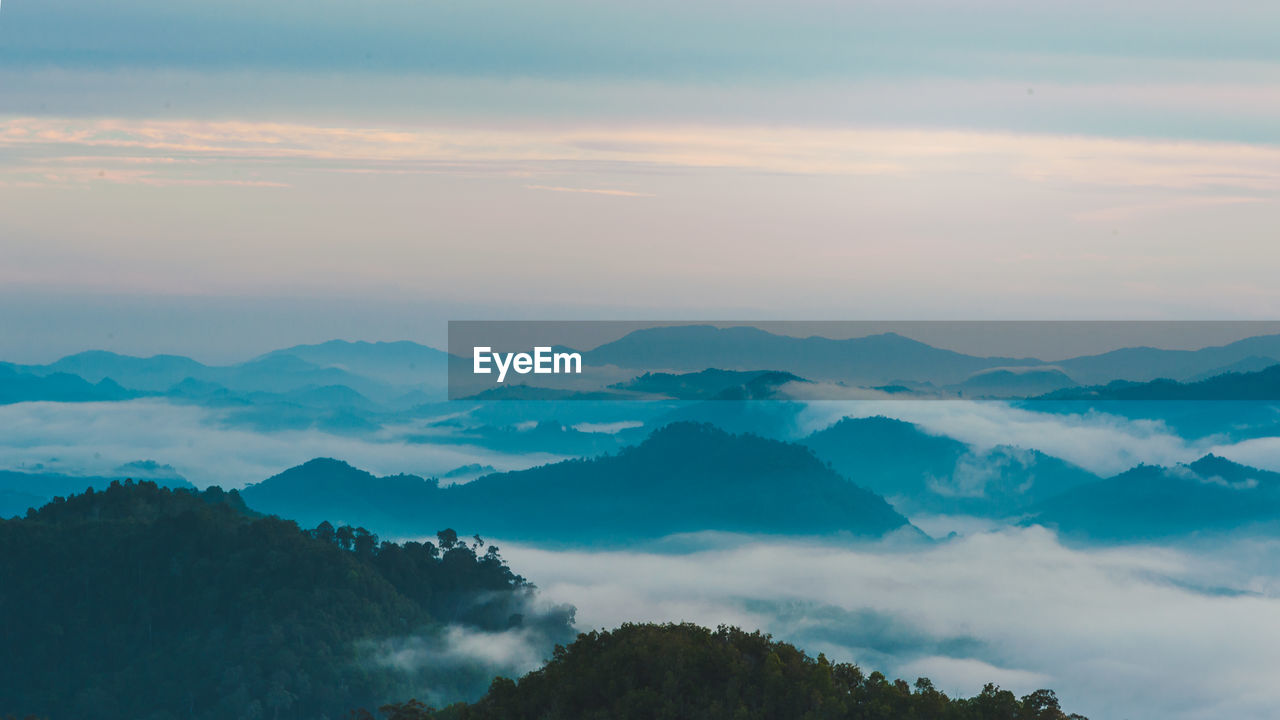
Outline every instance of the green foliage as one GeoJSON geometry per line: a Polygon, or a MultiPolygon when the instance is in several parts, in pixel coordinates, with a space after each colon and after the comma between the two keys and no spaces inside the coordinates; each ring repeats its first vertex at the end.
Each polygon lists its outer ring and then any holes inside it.
{"type": "Polygon", "coordinates": [[[609,631],[585,633],[567,647],[558,647],[549,664],[517,681],[497,677],[484,698],[471,705],[460,704],[436,711],[414,702],[380,708],[385,717],[396,720],[598,720],[890,720],[1085,720],[1081,716],[1064,714],[1053,691],[1039,690],[1020,699],[990,684],[974,698],[952,699],[935,689],[928,679],[921,678],[912,686],[902,680],[890,681],[878,671],[868,675],[855,665],[829,662],[822,654],[814,659],[789,644],[773,641],[769,636],[723,626],[714,631],[691,624],[663,625],[636,624],[609,631]]]}
{"type": "Polygon", "coordinates": [[[362,528],[326,526],[303,532],[293,522],[248,513],[236,492],[169,490],[148,482],[125,483],[55,501],[19,520],[0,521],[0,647],[5,648],[6,670],[0,673],[0,707],[9,712],[34,712],[54,718],[337,718],[350,707],[375,704],[405,691],[396,672],[360,658],[361,643],[461,623],[484,631],[519,626],[531,586],[508,569],[493,547],[455,542],[443,553],[432,543],[386,543],[362,528]]]}

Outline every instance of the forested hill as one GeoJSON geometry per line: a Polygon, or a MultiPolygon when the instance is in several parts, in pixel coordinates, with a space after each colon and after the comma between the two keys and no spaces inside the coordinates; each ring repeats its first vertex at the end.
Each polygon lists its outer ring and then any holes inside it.
{"type": "Polygon", "coordinates": [[[588,460],[571,460],[522,471],[493,474],[459,485],[440,487],[435,482],[412,476],[375,477],[334,460],[317,459],[244,489],[244,497],[253,509],[318,522],[325,519],[365,524],[388,533],[416,534],[445,522],[460,523],[508,539],[583,544],[620,544],[681,533],[704,531],[814,535],[841,533],[873,538],[909,525],[884,499],[846,479],[801,446],[746,434],[731,434],[707,424],[674,423],[656,431],[641,444],[588,460]]]}
{"type": "Polygon", "coordinates": [[[32,713],[52,720],[138,718],[339,718],[352,708],[403,696],[417,683],[430,679],[442,696],[466,697],[483,690],[494,670],[488,667],[439,667],[436,678],[412,677],[366,656],[370,643],[418,634],[428,637],[448,624],[481,633],[523,626],[547,636],[546,649],[571,636],[571,609],[540,615],[528,611],[532,588],[505,565],[495,549],[460,541],[452,530],[440,533],[440,543],[386,543],[362,529],[326,526],[303,532],[294,522],[249,513],[235,492],[172,490],[141,481],[56,500],[22,519],[0,521],[0,644],[7,658],[0,679],[0,709],[18,714],[32,713]]]}
{"type": "MultiPolygon", "coordinates": [[[[1039,690],[1021,698],[988,684],[976,697],[953,699],[938,691],[926,678],[911,685],[902,680],[891,681],[878,671],[866,674],[856,666],[811,657],[789,644],[772,641],[769,636],[726,627],[713,631],[690,624],[674,625],[625,625],[616,631],[584,633],[568,648],[559,648],[548,665],[523,677],[518,683],[498,677],[485,697],[472,705],[457,705],[435,712],[417,701],[381,708],[388,720],[572,720],[595,718],[618,720],[686,719],[711,720],[1021,720],[1086,720],[1081,716],[1064,714],[1053,691],[1039,690]]],[[[361,712],[356,719],[372,720],[372,713],[361,712]]]]}

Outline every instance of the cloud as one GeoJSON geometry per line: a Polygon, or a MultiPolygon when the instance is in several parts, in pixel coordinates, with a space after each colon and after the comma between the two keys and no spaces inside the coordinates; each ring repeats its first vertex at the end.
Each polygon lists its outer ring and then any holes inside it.
{"type": "Polygon", "coordinates": [[[457,624],[421,633],[362,642],[357,645],[357,664],[363,667],[394,671],[393,687],[387,690],[388,697],[400,700],[414,698],[438,707],[462,700],[475,700],[483,694],[495,675],[518,677],[542,665],[549,657],[555,643],[543,633],[532,629],[514,629],[498,632],[484,631],[457,624]]]}
{"type": "Polygon", "coordinates": [[[1233,549],[1177,550],[1167,548],[1073,549],[1061,545],[1050,531],[1034,528],[978,534],[923,550],[906,551],[864,546],[815,545],[764,540],[676,555],[635,552],[562,552],[504,543],[504,555],[551,600],[573,600],[581,627],[611,627],[625,621],[691,621],[713,626],[723,622],[764,629],[810,650],[908,677],[927,674],[944,692],[973,694],[991,680],[1020,693],[1047,686],[1057,690],[1066,707],[1093,717],[1156,720],[1262,719],[1271,717],[1280,695],[1272,677],[1280,651],[1263,629],[1280,623],[1275,567],[1264,560],[1265,546],[1246,552],[1257,561],[1225,569],[1214,560],[1233,549]],[[1222,580],[1246,592],[1228,593],[1203,588],[1222,580]]]}
{"type": "MultiPolygon", "coordinates": [[[[1178,191],[1234,190],[1255,192],[1260,196],[1196,197],[1179,202],[1195,205],[1237,204],[1265,200],[1280,190],[1280,149],[1240,143],[1182,142],[933,129],[832,128],[687,124],[653,126],[481,128],[452,124],[391,128],[275,122],[17,117],[0,122],[0,148],[28,162],[7,170],[10,175],[37,174],[50,162],[88,167],[126,162],[209,167],[210,162],[250,163],[258,173],[286,168],[396,173],[415,170],[448,173],[560,174],[570,168],[593,173],[624,168],[650,173],[654,166],[682,169],[722,169],[810,175],[932,176],[982,172],[1020,182],[1065,182],[1104,188],[1142,188],[1178,191]]],[[[529,189],[641,197],[650,193],[543,183],[524,184],[529,189]]]]}
{"type": "Polygon", "coordinates": [[[315,457],[336,457],[377,475],[412,473],[427,477],[469,464],[491,465],[501,470],[516,469],[557,460],[558,456],[539,454],[512,456],[464,445],[442,446],[401,442],[396,439],[404,428],[386,430],[368,438],[336,435],[316,430],[256,432],[223,425],[221,412],[193,406],[176,405],[157,400],[140,400],[116,403],[63,403],[43,402],[0,405],[0,425],[7,429],[0,437],[0,468],[19,469],[42,463],[46,471],[92,475],[113,474],[118,466],[145,458],[173,466],[177,472],[199,487],[215,484],[230,488],[256,482],[315,457]]]}
{"type": "Polygon", "coordinates": [[[1026,449],[1034,449],[1069,461],[1093,472],[1104,475],[1116,474],[1141,463],[1168,465],[1193,461],[1215,447],[1211,441],[1192,442],[1184,439],[1159,420],[1131,419],[1091,410],[1083,413],[1043,413],[1014,407],[1001,402],[942,401],[902,401],[813,402],[807,405],[800,418],[801,429],[807,432],[825,427],[846,416],[863,417],[882,415],[918,424],[927,432],[955,438],[984,451],[999,445],[1011,445],[1026,449]]]}

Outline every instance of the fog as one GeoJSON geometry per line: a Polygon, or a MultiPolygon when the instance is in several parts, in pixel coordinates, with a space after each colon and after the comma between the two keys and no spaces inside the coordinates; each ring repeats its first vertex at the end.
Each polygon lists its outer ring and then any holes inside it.
{"type": "Polygon", "coordinates": [[[809,651],[905,677],[928,676],[947,693],[974,694],[990,681],[1022,694],[1040,687],[1055,688],[1067,709],[1096,718],[1204,720],[1271,718],[1280,701],[1272,670],[1280,664],[1280,647],[1273,642],[1280,618],[1273,544],[1241,541],[1242,552],[1223,547],[1202,550],[1147,547],[1084,550],[1063,546],[1049,530],[1035,528],[980,533],[923,550],[907,551],[874,545],[857,547],[754,540],[683,554],[628,552],[566,552],[503,544],[509,561],[540,586],[545,599],[576,604],[580,628],[611,627],[627,621],[690,621],[711,626],[725,622],[768,631],[809,651]],[[1225,555],[1236,559],[1226,567],[1217,561],[1225,555]]]}
{"type": "Polygon", "coordinates": [[[1184,438],[1160,420],[1132,419],[1093,410],[1077,413],[1045,413],[1018,408],[1002,402],[939,401],[858,401],[809,403],[798,418],[801,434],[821,429],[846,416],[863,417],[882,415],[918,424],[927,432],[952,437],[982,449],[1004,444],[1033,449],[1067,460],[1100,475],[1115,475],[1140,463],[1167,465],[1190,462],[1210,452],[1263,469],[1280,470],[1280,444],[1275,437],[1224,444],[1214,437],[1193,441],[1184,438]]]}
{"type": "Polygon", "coordinates": [[[0,468],[50,471],[75,475],[112,474],[119,465],[136,460],[153,460],[170,465],[196,486],[220,485],[225,488],[240,488],[316,457],[335,457],[377,475],[409,473],[430,477],[470,463],[490,465],[499,470],[517,469],[561,459],[549,454],[510,455],[470,446],[409,443],[398,440],[396,428],[361,437],[306,430],[259,432],[222,425],[220,411],[153,400],[106,403],[63,403],[41,402],[0,405],[0,426],[7,429],[0,437],[0,468]]]}

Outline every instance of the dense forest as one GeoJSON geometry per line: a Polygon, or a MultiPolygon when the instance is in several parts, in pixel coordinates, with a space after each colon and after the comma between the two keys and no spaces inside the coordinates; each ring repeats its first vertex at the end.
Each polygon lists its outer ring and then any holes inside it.
{"type": "MultiPolygon", "coordinates": [[[[830,662],[822,655],[813,658],[789,644],[773,641],[769,636],[723,626],[714,631],[691,624],[663,625],[636,624],[609,631],[584,633],[569,647],[558,647],[550,663],[516,681],[497,677],[485,696],[473,704],[457,704],[438,711],[416,701],[382,707],[380,713],[388,720],[751,720],[1085,720],[1082,716],[1063,712],[1053,691],[1040,689],[1021,698],[989,684],[975,697],[954,699],[937,690],[928,679],[890,681],[880,672],[865,673],[856,665],[830,662]]],[[[374,720],[373,712],[357,711],[356,720],[374,720]]]]}
{"type": "Polygon", "coordinates": [[[1041,690],[1021,698],[990,685],[974,698],[950,699],[922,678],[913,685],[805,653],[768,636],[725,627],[714,631],[692,625],[631,625],[572,637],[572,608],[533,611],[533,586],[508,568],[496,548],[445,529],[434,542],[384,543],[366,529],[323,524],[311,530],[252,512],[235,491],[175,489],[129,481],[54,501],[20,519],[0,521],[0,643],[9,659],[0,675],[0,712],[58,720],[77,718],[166,720],[170,718],[375,719],[369,708],[392,720],[529,720],[643,718],[891,720],[1068,720],[1052,692],[1041,690]],[[499,644],[514,631],[551,660],[517,682],[506,678],[528,669],[496,666],[492,660],[458,658],[448,633],[463,627],[482,645],[499,644]],[[408,668],[403,660],[416,652],[423,662],[408,668]],[[424,698],[396,705],[381,703],[405,697],[424,698]],[[433,709],[461,697],[479,699],[433,709]]]}
{"type": "Polygon", "coordinates": [[[446,624],[479,632],[525,629],[549,648],[572,637],[570,608],[539,614],[527,610],[533,587],[506,566],[495,547],[485,547],[479,537],[464,542],[451,530],[440,532],[437,543],[387,543],[361,528],[327,526],[304,532],[293,522],[251,513],[236,492],[172,490],[147,482],[116,482],[104,490],[58,499],[21,519],[0,521],[0,641],[7,659],[0,680],[0,711],[53,718],[337,718],[353,708],[419,692],[428,684],[454,698],[479,695],[492,677],[493,668],[482,664],[434,665],[411,674],[371,657],[377,640],[438,635],[446,624]]]}

